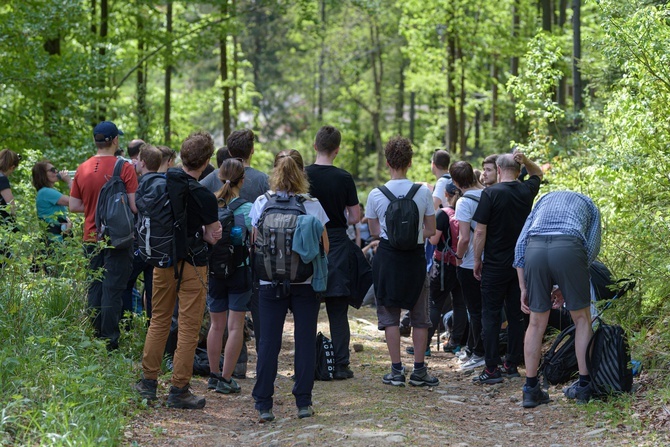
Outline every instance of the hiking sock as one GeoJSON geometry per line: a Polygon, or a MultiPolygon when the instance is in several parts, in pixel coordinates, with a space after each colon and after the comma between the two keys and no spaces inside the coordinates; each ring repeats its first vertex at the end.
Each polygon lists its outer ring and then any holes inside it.
{"type": "Polygon", "coordinates": [[[392,363],[392,368],[398,371],[401,371],[402,369],[402,362],[398,362],[400,363],[392,363]]]}
{"type": "Polygon", "coordinates": [[[414,370],[421,369],[425,367],[425,362],[414,362],[414,370]]]}
{"type": "Polygon", "coordinates": [[[581,375],[580,373],[579,378],[579,386],[582,387],[587,386],[591,381],[590,375],[581,375]]]}
{"type": "Polygon", "coordinates": [[[537,376],[533,377],[528,377],[527,375],[526,380],[526,385],[530,388],[534,388],[536,387],[538,383],[538,379],[537,376]]]}

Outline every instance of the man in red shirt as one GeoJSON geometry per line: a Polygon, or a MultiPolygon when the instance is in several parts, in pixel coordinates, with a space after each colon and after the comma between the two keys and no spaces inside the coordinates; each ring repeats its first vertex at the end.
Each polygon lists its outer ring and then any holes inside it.
{"type": "MultiPolygon", "coordinates": [[[[103,186],[112,175],[117,158],[114,154],[119,147],[119,135],[124,135],[113,122],[103,121],[94,128],[94,138],[97,149],[97,154],[88,159],[78,167],[71,189],[69,207],[71,212],[83,212],[85,217],[84,234],[84,249],[90,260],[89,267],[93,271],[103,268],[103,276],[91,282],[88,291],[88,304],[96,336],[107,341],[109,350],[117,348],[120,334],[119,325],[121,314],[123,292],[131,274],[133,257],[132,246],[126,249],[108,248],[100,251],[97,247],[95,213],[99,195],[103,186]]],[[[133,213],[137,212],[135,204],[135,194],[138,184],[137,178],[132,165],[125,163],[121,172],[121,176],[125,184],[130,208],[133,213]]]]}

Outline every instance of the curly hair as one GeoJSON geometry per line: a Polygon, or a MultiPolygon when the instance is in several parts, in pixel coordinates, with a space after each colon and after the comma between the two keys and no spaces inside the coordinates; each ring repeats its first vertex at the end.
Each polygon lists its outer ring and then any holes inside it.
{"type": "MultiPolygon", "coordinates": [[[[226,204],[232,199],[238,196],[241,188],[241,184],[244,180],[245,172],[244,166],[240,160],[233,158],[224,160],[219,169],[218,177],[224,185],[222,187],[216,194],[217,199],[222,199],[226,204]]],[[[222,202],[219,206],[223,206],[222,202]]]]}
{"type": "Polygon", "coordinates": [[[384,151],[387,163],[393,169],[398,170],[408,168],[411,164],[413,153],[411,142],[406,138],[399,136],[395,136],[388,141],[385,147],[384,151]]]}
{"type": "Polygon", "coordinates": [[[198,132],[191,133],[181,145],[181,155],[182,163],[187,169],[196,170],[208,163],[214,153],[214,142],[212,137],[207,131],[196,131],[198,132]]]}
{"type": "Polygon", "coordinates": [[[253,131],[249,129],[235,130],[227,137],[226,143],[230,156],[234,158],[240,158],[247,161],[250,158],[254,143],[255,136],[253,131]]]}
{"type": "Polygon", "coordinates": [[[274,168],[270,177],[270,188],[276,191],[284,191],[297,194],[306,194],[309,190],[309,182],[304,172],[304,163],[301,154],[296,150],[292,149],[279,152],[275,157],[274,168]]]}

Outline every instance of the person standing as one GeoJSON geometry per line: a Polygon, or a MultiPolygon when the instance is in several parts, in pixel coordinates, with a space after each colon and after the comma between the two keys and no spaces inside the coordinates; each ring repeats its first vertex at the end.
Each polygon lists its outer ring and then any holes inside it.
{"type": "Polygon", "coordinates": [[[589,197],[570,191],[555,191],[541,197],[527,219],[516,243],[514,262],[518,277],[521,310],[531,317],[525,337],[524,354],[526,370],[526,382],[523,388],[523,407],[530,408],[549,402],[549,394],[541,389],[537,375],[543,338],[552,306],[551,294],[554,284],[558,286],[575,325],[575,350],[579,371],[579,380],[564,390],[565,396],[583,403],[591,398],[591,381],[586,364],[586,354],[589,341],[592,336],[590,305],[590,276],[589,269],[598,255],[601,241],[600,211],[589,197]]]}
{"type": "Polygon", "coordinates": [[[193,371],[193,361],[206,304],[208,265],[205,243],[214,244],[221,238],[221,225],[218,220],[217,201],[215,196],[196,181],[207,166],[214,152],[214,143],[210,134],[201,131],[193,133],[182,143],[181,150],[182,168],[171,168],[167,174],[168,192],[172,177],[187,185],[186,213],[186,241],[180,241],[188,246],[184,258],[176,259],[177,267],[154,268],[153,280],[152,317],[145,341],[142,362],[143,378],[134,386],[140,395],[150,401],[156,400],[157,381],[177,299],[179,292],[178,318],[179,324],[179,336],[173,359],[172,383],[167,400],[168,407],[184,409],[202,409],[206,403],[205,397],[197,396],[190,392],[190,381],[193,371]],[[179,277],[175,278],[176,270],[179,277]]]}
{"type": "Polygon", "coordinates": [[[414,386],[438,386],[439,380],[429,374],[425,363],[428,329],[431,325],[429,314],[429,293],[422,293],[427,288],[426,262],[424,244],[425,239],[435,234],[436,228],[435,213],[432,196],[429,189],[423,185],[416,185],[406,177],[411,164],[413,153],[411,143],[408,139],[398,136],[390,139],[385,146],[385,155],[391,178],[384,186],[397,198],[414,191],[412,198],[418,212],[418,224],[416,230],[416,245],[411,250],[403,250],[393,247],[389,240],[389,224],[397,224],[386,221],[386,213],[391,201],[378,187],[371,191],[365,208],[371,235],[381,238],[373,263],[373,280],[377,303],[378,329],[384,331],[391,361],[391,371],[382,378],[383,383],[395,386],[405,386],[405,369],[401,362],[400,349],[400,314],[402,309],[409,309],[414,351],[414,368],[408,383],[414,386]]]}
{"type": "Polygon", "coordinates": [[[482,172],[481,177],[483,186],[488,187],[496,183],[497,183],[497,168],[496,163],[498,156],[497,154],[487,156],[482,163],[482,172]]]}
{"type": "Polygon", "coordinates": [[[523,359],[523,343],[526,321],[520,306],[520,290],[516,271],[512,264],[514,260],[514,246],[532,206],[535,197],[538,193],[542,176],[542,169],[519,151],[514,154],[504,154],[499,156],[496,162],[498,183],[483,190],[479,205],[472,219],[477,223],[474,236],[474,277],[481,281],[483,335],[486,367],[482,373],[473,380],[477,382],[491,384],[503,381],[503,374],[507,377],[519,377],[517,366],[523,359]],[[502,369],[498,367],[500,361],[499,342],[503,305],[508,323],[508,341],[507,352],[502,369]],[[522,183],[518,179],[522,164],[527,168],[530,178],[522,183]]]}
{"type": "Polygon", "coordinates": [[[335,356],[335,369],[332,378],[339,380],[353,378],[354,372],[349,368],[350,360],[349,352],[350,332],[348,317],[349,300],[351,296],[352,272],[353,245],[347,234],[347,226],[357,224],[360,219],[360,208],[355,183],[350,173],[334,166],[333,162],[340,150],[341,134],[334,126],[323,126],[316,134],[314,146],[317,154],[315,163],[307,167],[306,171],[310,184],[310,194],[319,200],[329,219],[326,225],[330,247],[328,255],[328,287],[324,295],[335,356]]]}
{"type": "MultiPolygon", "coordinates": [[[[114,123],[106,120],[96,125],[93,132],[97,153],[79,166],[72,184],[69,203],[70,212],[84,212],[84,249],[89,261],[89,267],[92,272],[103,268],[103,276],[91,281],[88,291],[88,304],[96,336],[107,341],[109,349],[117,349],[120,335],[119,323],[122,315],[123,294],[132,270],[133,252],[132,245],[127,248],[107,248],[99,250],[97,242],[95,216],[98,199],[102,188],[113,173],[117,158],[114,154],[119,149],[119,136],[123,134],[114,123]]],[[[125,185],[130,209],[133,213],[137,213],[135,202],[135,194],[138,184],[136,173],[132,165],[124,162],[121,172],[121,177],[125,185]]]]}

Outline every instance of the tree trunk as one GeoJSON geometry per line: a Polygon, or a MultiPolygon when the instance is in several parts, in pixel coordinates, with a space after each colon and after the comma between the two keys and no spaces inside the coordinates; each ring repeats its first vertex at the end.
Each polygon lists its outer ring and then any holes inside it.
{"type": "Polygon", "coordinates": [[[551,0],[541,0],[542,10],[542,28],[544,31],[551,32],[552,28],[553,11],[552,4],[551,0]]]}
{"type": "Polygon", "coordinates": [[[461,156],[466,155],[467,145],[467,137],[465,129],[466,122],[465,109],[466,99],[465,76],[465,63],[463,59],[463,53],[459,42],[457,52],[460,68],[460,90],[458,130],[459,140],[459,148],[461,156]]]}
{"type": "MultiPolygon", "coordinates": [[[[142,62],[137,69],[137,81],[136,86],[137,102],[138,138],[144,140],[148,140],[148,121],[149,121],[147,108],[146,97],[147,88],[146,85],[147,76],[146,72],[147,64],[142,62]]],[[[137,43],[138,49],[138,60],[143,60],[145,48],[143,16],[141,12],[136,16],[137,24],[137,31],[138,39],[137,43]]]]}
{"type": "Polygon", "coordinates": [[[172,34],[173,8],[172,1],[167,1],[166,24],[167,38],[168,43],[166,46],[166,56],[165,79],[164,119],[163,123],[164,137],[165,144],[169,146],[171,142],[171,97],[172,51],[172,34]]]}
{"type": "MultiPolygon", "coordinates": [[[[491,69],[491,109],[490,120],[491,126],[494,130],[497,125],[497,112],[498,90],[498,70],[497,57],[495,54],[492,58],[491,69]]],[[[478,109],[477,109],[479,114],[479,107],[478,109]]],[[[479,130],[477,127],[477,131],[479,130]]]]}
{"type": "MultiPolygon", "coordinates": [[[[59,124],[58,105],[54,94],[48,89],[43,102],[43,118],[44,134],[50,139],[59,135],[59,124]]],[[[60,44],[61,40],[60,35],[45,41],[44,45],[44,49],[50,57],[61,54],[61,48],[60,44]]]]}
{"type": "MultiPolygon", "coordinates": [[[[228,33],[226,27],[222,27],[219,43],[220,49],[220,74],[223,87],[222,88],[223,97],[222,106],[222,116],[223,138],[225,142],[231,131],[230,106],[230,88],[228,85],[228,70],[227,41],[228,33]]],[[[222,17],[226,17],[228,13],[227,8],[227,2],[223,2],[221,8],[222,17]]]]}
{"type": "MultiPolygon", "coordinates": [[[[238,42],[237,33],[234,33],[232,41],[233,45],[233,65],[232,69],[233,77],[232,102],[232,107],[233,111],[231,121],[232,128],[237,128],[238,104],[238,98],[237,94],[238,90],[238,53],[237,55],[238,47],[238,42]]],[[[236,17],[236,0],[232,0],[231,6],[232,10],[231,12],[233,17],[236,17]]]]}
{"type": "MultiPolygon", "coordinates": [[[[520,22],[520,12],[521,3],[520,5],[521,0],[515,0],[513,5],[512,20],[512,39],[516,44],[516,40],[519,34],[520,22]]],[[[519,57],[515,55],[511,57],[510,66],[510,74],[513,76],[519,76],[519,57]]],[[[510,124],[511,128],[515,130],[517,126],[515,113],[511,114],[510,124]]],[[[510,99],[513,106],[515,105],[515,99],[513,95],[511,95],[510,99]]]]}
{"type": "MultiPolygon", "coordinates": [[[[104,60],[106,53],[105,43],[107,39],[108,31],[108,20],[109,16],[108,5],[108,0],[100,0],[100,16],[101,20],[100,25],[100,37],[99,54],[104,65],[104,60]]],[[[99,84],[99,92],[100,96],[103,96],[106,88],[106,77],[104,69],[100,71],[98,80],[99,84]]],[[[105,121],[106,119],[106,100],[98,102],[98,122],[105,121]]]]}
{"type": "Polygon", "coordinates": [[[403,58],[400,66],[399,81],[398,94],[396,106],[396,117],[397,134],[401,136],[403,132],[404,110],[405,82],[405,70],[407,63],[407,59],[403,58]]]}
{"type": "Polygon", "coordinates": [[[375,174],[375,181],[379,181],[379,176],[384,167],[385,162],[381,134],[380,125],[382,110],[382,95],[381,91],[383,76],[383,62],[379,37],[379,31],[376,23],[370,23],[370,38],[373,50],[370,53],[374,87],[375,109],[372,111],[371,116],[373,123],[373,130],[375,143],[375,147],[377,152],[377,168],[375,174]]]}
{"type": "Polygon", "coordinates": [[[455,153],[458,143],[458,127],[456,113],[456,94],[454,85],[456,48],[454,36],[448,36],[447,53],[447,126],[445,140],[447,150],[452,153],[455,153]]]}
{"type": "MultiPolygon", "coordinates": [[[[582,91],[583,89],[580,69],[581,57],[581,4],[580,0],[573,0],[572,4],[573,12],[573,94],[574,112],[579,113],[583,107],[582,96],[582,91]]],[[[576,118],[576,124],[579,124],[579,118],[576,118]]]]}
{"type": "MultiPolygon", "coordinates": [[[[567,79],[564,73],[559,80],[557,88],[557,102],[560,107],[564,110],[566,103],[567,79]]],[[[558,25],[561,34],[563,34],[567,15],[566,11],[567,7],[567,0],[560,0],[559,8],[558,25]]]]}
{"type": "Polygon", "coordinates": [[[410,94],[410,130],[409,128],[410,141],[414,142],[415,130],[415,110],[416,92],[412,91],[410,94]]]}
{"type": "Polygon", "coordinates": [[[319,55],[318,68],[318,92],[317,115],[317,119],[320,124],[323,120],[324,89],[325,75],[324,71],[325,57],[325,52],[326,16],[326,4],[325,0],[320,0],[321,16],[321,50],[319,55]]]}

